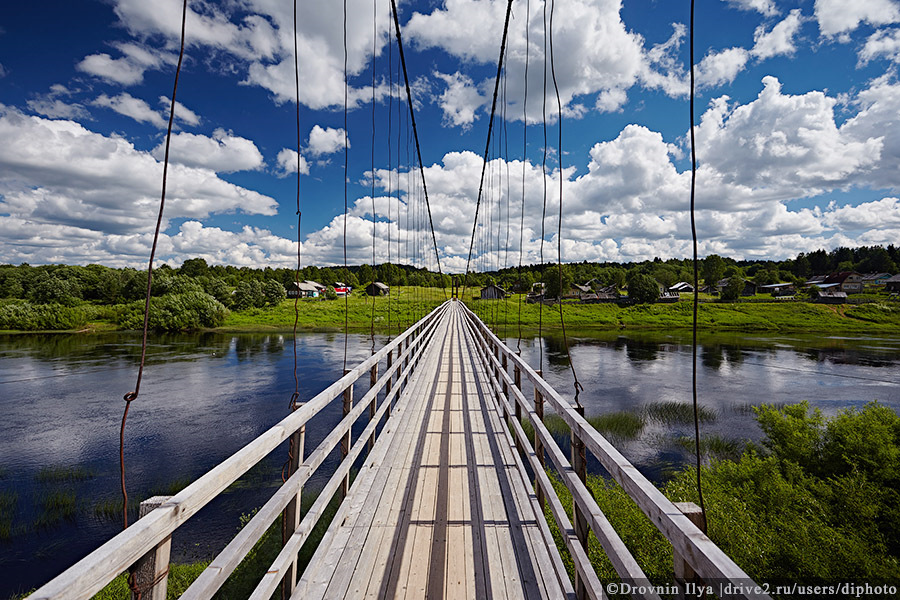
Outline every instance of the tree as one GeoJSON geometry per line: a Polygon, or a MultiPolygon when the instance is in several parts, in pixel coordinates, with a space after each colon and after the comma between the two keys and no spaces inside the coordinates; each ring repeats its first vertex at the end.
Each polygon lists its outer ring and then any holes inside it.
{"type": "Polygon", "coordinates": [[[654,303],[659,297],[659,284],[650,276],[633,269],[629,272],[627,277],[628,297],[638,303],[654,303]]]}
{"type": "Polygon", "coordinates": [[[268,279],[263,286],[263,293],[267,303],[274,306],[278,304],[286,298],[286,291],[283,285],[274,279],[268,279]]]}
{"type": "Polygon", "coordinates": [[[709,286],[714,286],[723,277],[726,266],[724,259],[718,255],[714,254],[711,254],[704,259],[702,265],[702,274],[704,282],[709,286]]]}
{"type": "Polygon", "coordinates": [[[371,266],[367,264],[362,264],[357,273],[357,277],[360,283],[365,284],[370,283],[374,281],[374,271],[371,266]]]}
{"type": "Polygon", "coordinates": [[[37,304],[59,304],[67,306],[75,306],[81,299],[81,289],[77,281],[73,278],[62,278],[44,271],[32,280],[28,290],[28,299],[37,304]]]}
{"type": "Polygon", "coordinates": [[[743,278],[736,276],[729,277],[729,279],[727,284],[721,293],[721,299],[727,301],[733,301],[740,297],[745,285],[743,278]]]}
{"type": "Polygon", "coordinates": [[[562,277],[562,286],[560,286],[560,272],[556,269],[551,269],[547,275],[547,281],[546,296],[550,298],[562,298],[571,288],[574,281],[574,278],[568,265],[561,265],[562,277]]]}
{"type": "Polygon", "coordinates": [[[190,277],[197,277],[207,275],[208,270],[209,268],[207,262],[202,258],[192,258],[192,259],[185,260],[180,269],[180,274],[190,277]]]}
{"type": "Polygon", "coordinates": [[[249,308],[260,308],[266,305],[266,297],[263,288],[263,284],[256,280],[241,282],[237,287],[233,295],[233,307],[237,310],[245,310],[249,308]]]}

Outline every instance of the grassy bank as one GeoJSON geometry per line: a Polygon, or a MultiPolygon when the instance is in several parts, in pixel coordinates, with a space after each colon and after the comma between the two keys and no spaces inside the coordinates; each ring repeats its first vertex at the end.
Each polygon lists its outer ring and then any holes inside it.
{"type": "MultiPolygon", "coordinates": [[[[900,333],[900,304],[887,302],[835,307],[798,302],[774,303],[704,303],[700,305],[699,322],[703,331],[817,332],[900,333]]],[[[692,308],[691,302],[683,301],[675,304],[659,304],[622,307],[612,304],[563,304],[566,326],[576,330],[660,330],[687,329],[691,328],[692,308]]],[[[375,329],[381,332],[396,331],[421,317],[444,300],[444,290],[435,289],[401,288],[392,290],[393,297],[369,298],[361,295],[351,296],[347,303],[348,328],[353,331],[369,331],[374,314],[375,329]]],[[[486,322],[496,328],[521,326],[530,330],[537,329],[540,322],[546,330],[559,328],[559,306],[543,306],[521,302],[519,295],[504,301],[467,300],[467,304],[486,322]]],[[[230,313],[220,331],[289,330],[294,322],[293,301],[285,301],[275,307],[230,313]]],[[[306,300],[300,302],[298,327],[306,330],[343,328],[345,311],[344,299],[330,301],[306,300]]]]}
{"type": "MultiPolygon", "coordinates": [[[[882,300],[859,305],[828,306],[803,302],[746,302],[734,303],[702,302],[699,311],[699,324],[702,332],[790,332],[882,334],[900,334],[900,302],[882,300]]],[[[367,332],[373,325],[378,333],[397,333],[418,320],[446,299],[451,291],[435,288],[403,287],[394,286],[389,297],[372,298],[360,293],[343,300],[306,299],[298,301],[298,328],[303,331],[342,330],[346,324],[351,332],[367,332]]],[[[684,300],[673,304],[632,305],[563,303],[566,326],[573,331],[670,331],[691,329],[692,302],[684,300]]],[[[559,307],[525,303],[522,295],[516,295],[504,300],[476,300],[470,290],[466,303],[487,323],[498,331],[521,327],[530,333],[540,328],[551,332],[560,328],[559,307]]],[[[230,312],[215,332],[291,331],[295,317],[294,300],[285,300],[273,306],[230,312]]],[[[89,319],[72,328],[52,330],[71,332],[105,332],[123,327],[116,319],[117,307],[94,308],[89,319]]]]}

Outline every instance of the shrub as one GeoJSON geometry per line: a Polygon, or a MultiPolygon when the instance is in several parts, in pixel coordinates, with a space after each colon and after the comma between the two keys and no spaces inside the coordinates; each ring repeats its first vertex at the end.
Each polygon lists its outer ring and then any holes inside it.
{"type": "MultiPolygon", "coordinates": [[[[158,298],[151,298],[149,328],[159,331],[182,331],[193,330],[205,327],[215,327],[222,324],[227,314],[227,309],[213,297],[203,292],[194,291],[181,294],[171,294],[158,298]]],[[[142,329],[144,302],[137,301],[128,305],[126,311],[121,315],[119,325],[126,329],[142,329]]]]}
{"type": "Polygon", "coordinates": [[[29,331],[48,330],[65,330],[83,327],[87,322],[87,312],[82,307],[70,307],[57,304],[33,304],[26,302],[7,304],[0,306],[0,329],[29,331]]]}

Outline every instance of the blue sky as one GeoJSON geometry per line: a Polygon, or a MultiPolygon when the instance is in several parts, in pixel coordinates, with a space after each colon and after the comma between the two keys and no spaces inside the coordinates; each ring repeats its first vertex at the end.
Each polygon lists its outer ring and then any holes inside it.
{"type": "MultiPolygon", "coordinates": [[[[820,248],[900,242],[900,82],[900,3],[895,0],[697,0],[696,57],[697,62],[698,220],[701,256],[713,252],[738,258],[784,258],[820,248]]],[[[181,4],[178,0],[124,0],[55,2],[3,3],[0,22],[0,262],[143,265],[149,252],[161,178],[161,152],[177,54],[181,4]]],[[[543,257],[555,261],[559,179],[563,180],[563,260],[624,261],[689,256],[688,0],[559,0],[553,7],[554,62],[563,106],[562,172],[559,168],[557,104],[552,82],[548,82],[547,196],[543,257]]],[[[290,266],[296,260],[294,87],[290,1],[266,0],[190,1],[186,59],[180,83],[160,260],[175,265],[198,255],[215,264],[290,266]]],[[[506,2],[493,0],[398,2],[437,242],[445,272],[464,268],[472,225],[506,2]]],[[[373,72],[374,68],[375,261],[400,258],[436,267],[424,244],[421,192],[407,172],[417,164],[408,137],[406,94],[397,84],[397,54],[387,0],[348,0],[348,263],[372,262],[373,72]]],[[[518,264],[521,205],[524,209],[523,252],[525,263],[539,259],[544,195],[542,103],[544,5],[540,0],[514,1],[503,105],[498,114],[476,245],[476,266],[490,268],[518,264]],[[523,119],[526,57],[529,65],[527,119],[523,119]]],[[[344,155],[342,4],[299,1],[303,264],[343,263],[344,155]]]]}

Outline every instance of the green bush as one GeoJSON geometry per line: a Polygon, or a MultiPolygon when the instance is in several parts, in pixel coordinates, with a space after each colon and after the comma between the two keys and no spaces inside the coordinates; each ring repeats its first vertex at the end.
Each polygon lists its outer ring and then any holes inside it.
{"type": "MultiPolygon", "coordinates": [[[[150,328],[157,331],[185,331],[222,325],[227,315],[227,309],[213,297],[203,292],[193,291],[181,294],[171,294],[151,299],[149,323],[150,328]]],[[[123,329],[143,329],[143,318],[144,302],[138,301],[128,305],[120,317],[119,324],[123,329]]]]}
{"type": "Polygon", "coordinates": [[[32,304],[27,302],[0,305],[0,330],[17,330],[28,331],[51,330],[68,330],[82,327],[87,323],[89,311],[81,307],[73,307],[56,304],[32,304]]]}

